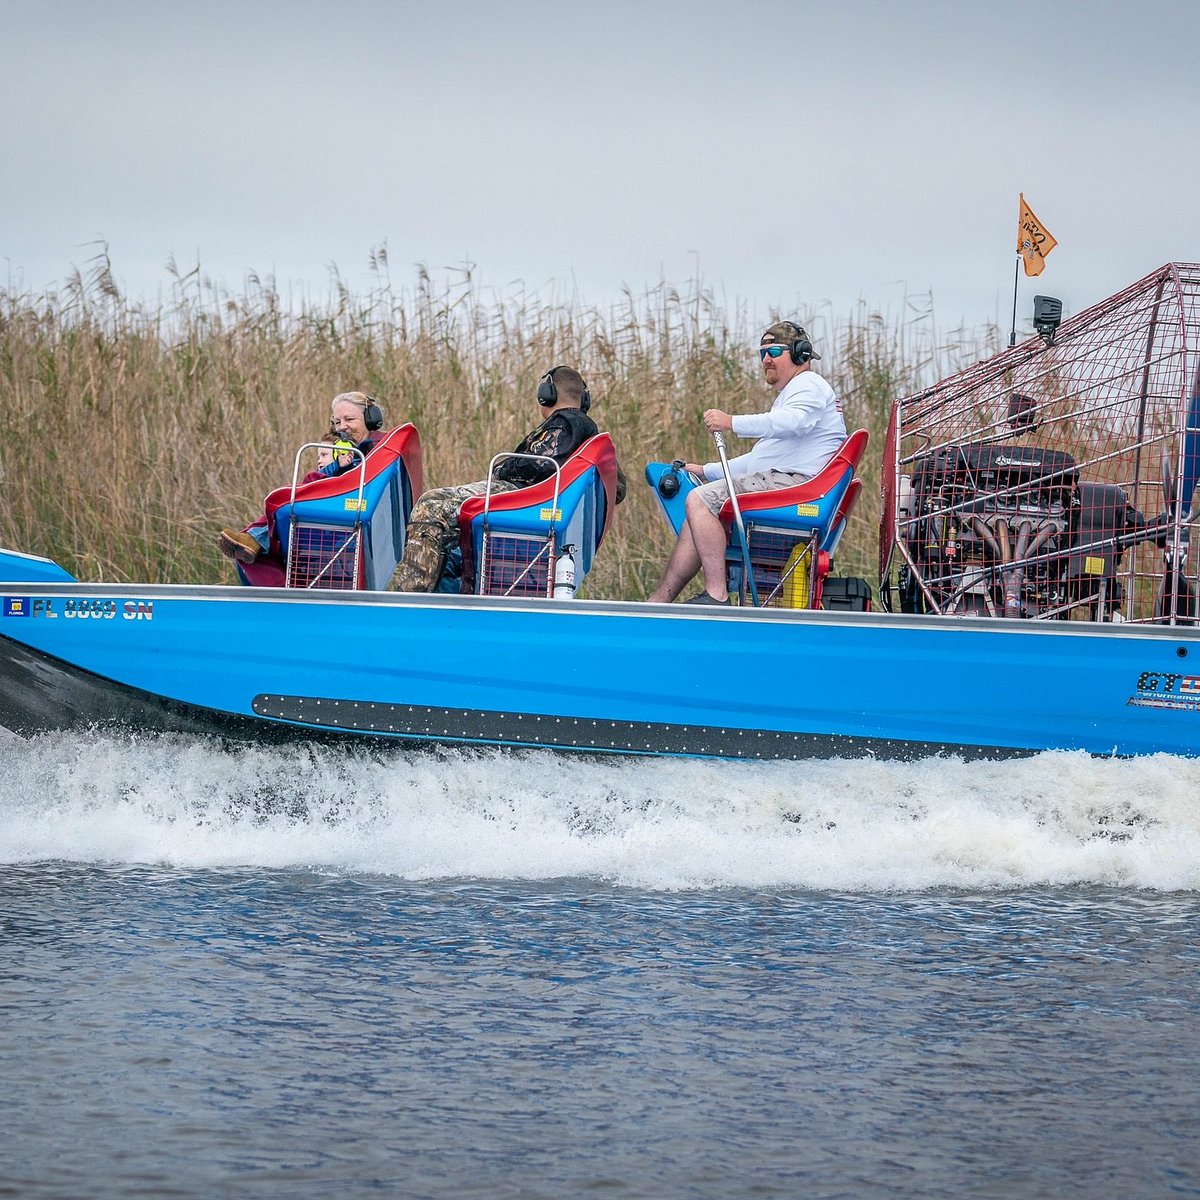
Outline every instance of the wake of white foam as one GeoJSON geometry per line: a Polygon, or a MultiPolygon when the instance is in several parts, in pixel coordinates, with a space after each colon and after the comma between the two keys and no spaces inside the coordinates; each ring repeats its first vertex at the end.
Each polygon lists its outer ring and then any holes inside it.
{"type": "Polygon", "coordinates": [[[162,864],[181,868],[294,866],[419,879],[457,878],[514,879],[585,878],[650,889],[716,887],[907,890],[935,887],[996,888],[1085,883],[1170,890],[1200,890],[1200,762],[1161,756],[1120,762],[1059,753],[1000,764],[938,759],[908,764],[873,762],[748,763],[675,760],[578,759],[543,753],[462,752],[374,754],[323,748],[249,748],[225,752],[206,742],[172,738],[43,738],[0,741],[0,862],[70,861],[162,864]]]}

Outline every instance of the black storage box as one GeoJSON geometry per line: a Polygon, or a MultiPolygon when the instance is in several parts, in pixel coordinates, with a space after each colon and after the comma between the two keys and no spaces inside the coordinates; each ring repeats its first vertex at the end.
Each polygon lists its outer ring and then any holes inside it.
{"type": "Polygon", "coordinates": [[[852,577],[837,577],[829,576],[824,581],[822,593],[821,607],[828,610],[868,612],[872,610],[872,591],[870,586],[864,579],[852,577]]]}

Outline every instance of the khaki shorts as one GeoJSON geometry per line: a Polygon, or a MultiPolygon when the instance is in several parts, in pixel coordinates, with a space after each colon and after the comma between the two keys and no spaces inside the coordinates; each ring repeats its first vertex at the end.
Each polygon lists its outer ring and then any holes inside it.
{"type": "MultiPolygon", "coordinates": [[[[737,495],[772,491],[794,486],[807,482],[811,477],[802,473],[769,470],[765,472],[733,477],[737,495]]],[[[730,493],[724,479],[702,484],[695,492],[699,499],[714,516],[718,516],[730,493]]]]}

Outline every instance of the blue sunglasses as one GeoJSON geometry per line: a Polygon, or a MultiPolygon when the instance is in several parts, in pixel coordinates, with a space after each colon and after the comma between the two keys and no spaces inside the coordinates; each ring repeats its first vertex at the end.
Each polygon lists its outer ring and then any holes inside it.
{"type": "Polygon", "coordinates": [[[759,348],[760,360],[765,360],[768,356],[774,359],[780,357],[787,352],[788,347],[780,345],[772,345],[759,348]]]}

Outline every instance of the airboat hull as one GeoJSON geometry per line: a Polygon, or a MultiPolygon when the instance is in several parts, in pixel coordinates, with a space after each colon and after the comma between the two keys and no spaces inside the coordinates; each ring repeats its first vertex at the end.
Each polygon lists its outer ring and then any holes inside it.
{"type": "Polygon", "coordinates": [[[739,758],[1009,756],[1054,749],[1121,755],[1200,754],[1200,633],[1193,628],[815,611],[694,608],[624,602],[352,593],[318,595],[289,589],[97,585],[49,580],[24,557],[0,554],[0,724],[22,735],[100,727],[203,733],[243,740],[346,738],[377,743],[451,743],[615,753],[739,758]]]}

